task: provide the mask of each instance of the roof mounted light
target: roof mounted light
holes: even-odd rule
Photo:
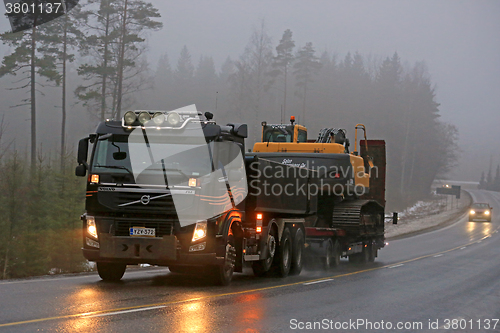
[[[177,126],[180,123],[181,119],[180,115],[176,112],[169,112],[167,117],[167,121],[169,125],[173,126]]]
[[[124,121],[127,126],[129,126],[133,124],[136,120],[137,118],[135,112],[131,111],[127,111],[124,116]]]
[[[165,117],[164,113],[160,112],[156,112],[153,116],[153,120],[154,122],[157,126],[161,126],[165,121]]]
[[[138,120],[141,125],[143,125],[150,120],[151,120],[151,115],[147,112],[144,111],[140,112],[138,116]]]

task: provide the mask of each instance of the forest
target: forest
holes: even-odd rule
[[[244,122],[249,124],[250,134],[247,149],[259,138],[261,120],[270,123],[287,122],[293,114],[299,123],[308,127],[309,139],[313,139],[322,127],[345,128],[353,141],[353,128],[358,122],[367,125],[369,139],[385,139],[387,144],[387,191],[388,209],[401,209],[429,195],[433,180],[444,175],[454,167],[459,153],[457,128],[452,124],[441,121],[434,85],[424,62],[410,64],[393,51],[381,56],[364,55],[354,51],[341,56],[336,52],[320,51],[310,42],[296,46],[292,29],[287,29],[276,36],[269,34],[264,20],[258,22],[240,55],[229,55],[218,69],[208,49],[199,59],[192,59],[188,46],[163,54],[157,64],[151,65],[148,60],[148,35],[162,29],[161,14],[150,2],[139,0],[87,0],[59,19],[24,32],[1,34],[0,39],[11,51],[4,56],[0,69],[0,80],[9,82],[8,89],[20,100],[7,107],[28,110],[31,128],[29,150],[20,148],[15,141],[6,139],[4,130],[8,125],[3,118],[0,124],[0,211],[4,218],[0,220],[0,278],[4,279],[56,273],[76,272],[91,269],[80,254],[82,236],[79,217],[84,211],[85,181],[74,176],[75,148],[67,143],[77,141],[66,130],[66,116],[75,110],[87,112],[89,124],[109,118],[119,119],[128,109],[170,110],[195,103],[199,110],[211,110],[219,123]],[[61,143],[56,146],[43,146],[43,138],[37,137],[37,120],[44,119],[44,109],[37,109],[37,96],[48,94],[60,101],[62,114],[61,123],[53,129],[59,133]],[[68,108],[69,103],[78,104],[80,108]],[[171,56],[176,56],[177,62],[170,62]]]

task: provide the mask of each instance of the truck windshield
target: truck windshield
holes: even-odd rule
[[[92,172],[97,173],[112,173],[116,174],[135,173],[179,173],[186,176],[199,176],[207,174],[212,171],[212,165],[210,157],[207,153],[207,146],[191,143],[186,138],[179,142],[167,142],[163,136],[162,141],[150,138],[149,145],[149,149],[144,143],[136,142],[128,142],[128,137],[115,135],[106,139],[97,141],[92,162]],[[152,157],[151,151],[158,152],[158,151],[165,152],[165,158]],[[199,157],[206,154],[207,158],[201,158]]]

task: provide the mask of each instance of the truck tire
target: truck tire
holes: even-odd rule
[[[340,245],[337,239],[333,243],[331,239],[328,239],[325,251],[325,256],[323,260],[324,264],[324,268],[327,270],[331,268],[336,267],[340,264]]]
[[[281,237],[277,250],[277,254],[275,257],[275,262],[276,272],[278,276],[283,277],[288,276],[291,267],[292,257],[293,250],[291,240],[291,236],[289,228],[285,228]]]
[[[304,247],[305,243],[304,234],[301,228],[298,228],[295,233],[295,237],[293,238],[292,255],[292,259],[290,271],[289,275],[299,275],[303,267],[303,255]]]
[[[102,280],[106,282],[115,282],[120,280],[123,276],[125,272],[126,268],[126,264],[116,263],[97,262],[97,267],[98,273]]]
[[[225,261],[223,265],[212,266],[211,269],[215,284],[224,286],[228,285],[231,281],[233,276],[236,256],[236,251],[232,241],[228,241],[226,246],[226,250]]]
[[[274,228],[269,234],[267,243],[268,245],[268,258],[262,260],[256,261],[252,264],[252,268],[254,275],[259,277],[264,276],[269,272],[272,266],[276,252],[276,242],[277,236]]]
[[[367,249],[368,253],[368,258],[367,262],[374,262],[377,255],[377,248],[373,244],[369,244]]]

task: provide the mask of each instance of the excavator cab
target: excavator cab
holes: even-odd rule
[[[307,129],[301,125],[295,124],[295,118],[293,115],[290,120],[291,123],[289,125],[285,124],[267,124],[267,122],[262,122],[262,134],[261,141],[267,143],[271,142],[276,143],[278,142],[283,143],[301,143],[307,142]]]

